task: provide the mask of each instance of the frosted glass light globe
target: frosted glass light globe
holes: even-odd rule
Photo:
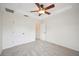
[[[40,10],[39,12],[40,14],[44,14],[46,12],[44,10]]]

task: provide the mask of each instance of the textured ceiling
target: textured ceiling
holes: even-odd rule
[[[66,3],[53,3],[55,4],[55,8],[50,9],[47,11],[51,12],[51,15],[43,14],[45,15],[38,16],[38,13],[31,13],[30,11],[36,10],[37,8],[37,6],[33,3],[3,3],[5,4],[1,4],[4,8],[8,8],[14,10],[16,14],[17,13],[24,15],[27,15],[32,18],[37,19],[41,19],[39,20],[44,19],[47,17],[49,17],[61,12],[71,8],[74,4],[75,5],[76,4]],[[52,3],[43,3],[45,7],[51,4]]]

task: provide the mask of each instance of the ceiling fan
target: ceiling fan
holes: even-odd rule
[[[39,13],[39,17],[40,16],[43,14],[45,14],[50,15],[51,13],[46,10],[56,7],[54,6],[56,5],[52,4],[48,6],[46,7],[45,8],[43,4],[35,3],[35,4],[38,8],[38,10],[31,11],[31,12],[35,12]]]

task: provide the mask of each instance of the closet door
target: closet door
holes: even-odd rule
[[[46,40],[47,34],[47,20],[45,19],[46,20],[42,20],[41,23],[41,27],[40,31],[41,35],[40,33],[41,40]]]

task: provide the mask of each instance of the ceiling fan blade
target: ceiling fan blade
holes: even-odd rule
[[[56,6],[53,4],[49,5],[49,6],[44,9],[47,10]]]
[[[32,12],[39,12],[36,10],[34,11],[29,11]]]
[[[35,5],[39,8],[40,8],[40,4],[39,3],[35,3]]]
[[[49,15],[52,14],[46,11],[45,13]]]

